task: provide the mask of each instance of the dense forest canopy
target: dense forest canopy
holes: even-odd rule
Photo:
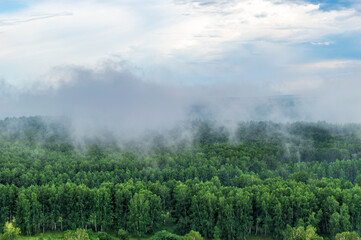
[[[28,235],[45,231],[60,230],[91,229],[95,232],[117,232],[121,229],[135,236],[145,236],[170,227],[178,234],[184,235],[194,229],[207,239],[242,239],[254,233],[279,239],[298,231],[313,232],[332,238],[343,232],[361,232],[361,125],[355,124],[338,125],[321,122],[314,123],[304,122],[285,123],[263,122],[242,122],[232,128],[208,121],[193,121],[162,134],[147,134],[142,141],[128,141],[107,133],[101,138],[85,138],[81,141],[73,136],[70,121],[61,118],[23,117],[0,120],[0,226],[15,219],[22,233]]]

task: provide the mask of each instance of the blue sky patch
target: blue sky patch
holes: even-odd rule
[[[339,10],[337,9],[347,8],[351,8],[355,5],[356,1],[354,0],[307,0],[307,2],[310,2],[314,4],[320,4],[320,9],[324,11]]]
[[[354,59],[361,60],[361,32],[353,32],[353,33],[338,35],[331,35],[327,37],[327,40],[317,42],[309,43],[305,43],[306,47],[305,51],[306,51],[307,55],[313,58],[324,59]],[[324,44],[328,42],[330,44]]]
[[[27,6],[23,3],[18,1],[10,0],[1,0],[0,3],[0,13],[5,13],[17,11],[22,9],[26,7]]]

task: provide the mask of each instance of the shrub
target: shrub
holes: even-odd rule
[[[64,240],[89,240],[89,236],[87,232],[83,229],[77,229],[76,232],[71,232],[69,231],[64,234]]]
[[[21,229],[14,226],[13,223],[6,222],[3,231],[3,235],[1,235],[0,239],[3,240],[16,240],[21,232],[20,230]]]
[[[98,232],[97,235],[99,239],[100,240],[112,240],[111,234],[110,236],[108,233],[104,232]]]
[[[192,230],[182,238],[184,238],[184,240],[204,240],[200,233]]]
[[[129,239],[129,235],[128,232],[123,229],[119,229],[118,234],[118,238],[119,236],[120,240],[127,240]]]
[[[152,238],[151,236],[151,240],[183,240],[182,237],[176,234],[171,233],[165,230],[164,230],[157,232]]]

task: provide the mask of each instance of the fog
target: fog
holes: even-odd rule
[[[361,123],[361,96],[358,92],[360,84],[354,79],[341,80],[337,79],[329,80],[327,84],[318,88],[292,94],[284,94],[274,89],[273,85],[266,81],[259,83],[251,83],[246,81],[201,85],[182,85],[178,83],[145,80],[124,67],[110,63],[105,63],[100,67],[93,69],[76,66],[67,66],[54,69],[47,77],[52,76],[51,81],[40,81],[36,84],[20,89],[12,86],[3,80],[0,85],[0,118],[38,115],[43,116],[58,116],[69,118],[72,124],[72,133],[78,137],[95,135],[105,132],[109,132],[123,139],[138,136],[151,131],[160,132],[168,130],[178,126],[182,126],[191,120],[209,120],[219,125],[233,128],[241,121],[267,121],[282,122],[305,121],[325,121],[333,123]]]

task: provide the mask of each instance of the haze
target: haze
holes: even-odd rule
[[[155,128],[167,128],[191,118],[205,118],[227,123],[252,120],[293,121],[324,121],[340,123],[351,122],[361,123],[361,82],[361,3],[357,0],[320,1],[254,0],[225,1],[179,0],[86,1],[4,0],[0,5],[0,117],[43,115],[71,117],[78,126],[97,127],[131,132]]]

